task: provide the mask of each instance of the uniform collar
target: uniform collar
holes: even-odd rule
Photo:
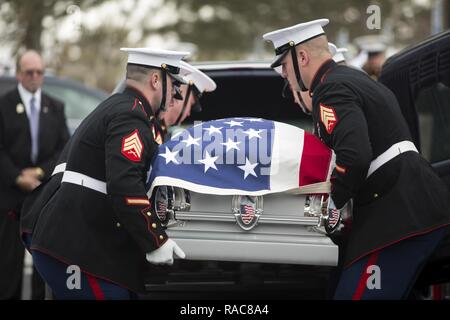
[[[149,118],[153,116],[154,115],[153,111],[149,102],[141,92],[137,89],[130,86],[127,86],[124,91],[124,95],[125,94],[132,96],[136,98],[141,102],[143,107]]]
[[[333,59],[328,59],[320,66],[318,70],[317,70],[310,87],[309,91],[311,96],[318,85],[323,82],[325,78],[329,71],[330,71],[337,65],[334,61]]]

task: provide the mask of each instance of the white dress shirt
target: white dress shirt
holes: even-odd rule
[[[41,106],[41,88],[38,89],[34,94],[30,92],[23,87],[21,83],[20,84],[19,82],[18,87],[19,94],[24,105],[28,118],[30,118],[30,102],[32,97],[34,96],[35,98],[35,105],[38,111],[40,112]]]

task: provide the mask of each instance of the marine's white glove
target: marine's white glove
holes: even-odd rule
[[[161,247],[151,252],[146,254],[147,261],[153,264],[159,265],[164,264],[172,265],[174,261],[174,255],[180,258],[184,259],[186,255],[182,249],[171,239],[168,239]]]

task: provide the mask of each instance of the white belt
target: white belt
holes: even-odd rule
[[[410,141],[402,141],[393,145],[387,150],[372,161],[368,171],[367,176],[368,177],[376,171],[380,167],[392,159],[401,154],[405,152],[411,151],[418,152],[418,151],[414,144]]]
[[[53,175],[60,173],[63,173],[63,177],[61,183],[65,182],[79,185],[102,193],[107,195],[106,187],[106,183],[102,181],[74,171],[66,171],[66,163],[62,163],[57,165],[54,170],[52,174]]]
[[[52,176],[56,174],[64,172],[66,168],[66,163],[62,163],[58,165],[54,168],[54,170],[52,174]]]
[[[106,187],[106,183],[102,181],[96,179],[80,173],[71,171],[65,171],[61,182],[64,183],[64,182],[69,183],[75,184],[100,192],[104,194],[107,194]]]

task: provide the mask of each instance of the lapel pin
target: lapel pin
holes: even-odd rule
[[[45,106],[43,108],[43,113],[48,113],[48,108],[49,107]]]
[[[16,111],[18,114],[22,114],[24,111],[24,107],[22,103],[18,103],[16,106]]]

